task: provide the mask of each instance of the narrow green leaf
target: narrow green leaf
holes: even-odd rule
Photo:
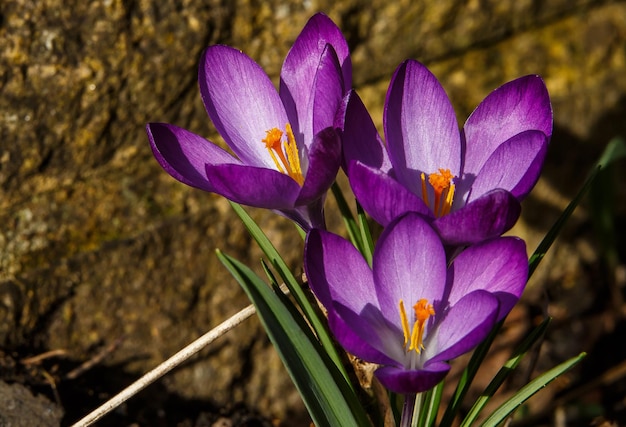
[[[360,234],[359,227],[340,188],[336,181],[334,182],[331,188],[333,194],[345,225],[350,240],[357,249],[362,253],[364,245]]]
[[[451,426],[461,406],[463,400],[477,372],[488,352],[504,321],[497,323],[487,337],[474,351],[468,365],[462,373],[454,393],[450,400],[439,427],[447,427]]]
[[[337,350],[326,326],[320,319],[315,309],[309,301],[300,285],[285,262],[276,249],[263,232],[242,207],[234,202],[230,202],[231,206],[240,218],[251,235],[268,258],[273,267],[276,269],[309,322],[322,345],[334,363],[343,375],[345,379],[349,382],[349,378],[346,370],[342,363],[341,358]]]
[[[276,279],[275,275],[273,273],[265,261],[265,260],[261,259],[261,263],[263,270],[268,278],[269,281],[273,288],[280,288],[280,285]]]
[[[356,396],[332,362],[322,360],[327,356],[317,342],[309,339],[309,335],[300,327],[300,323],[285,305],[283,300],[275,293],[253,272],[245,265],[218,250],[216,255],[242,287],[256,307],[258,315],[297,388],[315,424],[319,426],[366,426],[371,424]]]
[[[547,318],[531,332],[514,351],[512,357],[506,362],[480,396],[476,401],[461,424],[461,427],[467,427],[471,426],[480,412],[499,388],[518,365],[528,351],[538,340],[542,338],[552,318]]]
[[[362,208],[357,201],[357,209],[359,225],[360,234],[362,243],[362,248],[361,252],[364,257],[370,266],[370,268],[372,264],[373,250],[374,246],[371,234],[365,213]]]
[[[441,381],[435,388],[431,390],[431,394],[429,404],[426,410],[426,417],[424,427],[431,427],[435,425],[444,388],[444,381]]]
[[[617,160],[626,158],[626,140],[621,137],[615,137],[608,143],[599,161],[598,162],[598,166],[605,167]]]
[[[626,157],[626,144],[624,140],[620,138],[614,138],[607,146],[596,165],[594,167],[576,196],[568,205],[552,227],[548,232],[530,258],[529,263],[529,278],[530,278],[554,241],[567,221],[590,187],[600,170],[604,168],[614,161]]]
[[[436,386],[434,388],[423,393],[419,415],[419,418],[417,422],[417,427],[425,427],[433,425],[436,420],[436,418],[443,388],[443,381]]]
[[[490,417],[483,423],[483,427],[496,427],[508,417],[522,404],[528,399],[556,378],[564,373],[580,362],[587,354],[582,352],[580,355],[576,356],[544,373],[530,382],[519,390],[516,394],[504,403],[492,413]]]
[[[616,226],[616,208],[619,197],[617,197],[617,188],[623,187],[623,165],[609,164],[599,173],[590,190],[590,209],[596,237],[600,243],[599,249],[606,266],[606,271],[611,272],[615,271],[620,261],[619,249],[620,235]],[[622,299],[619,288],[614,281],[615,274],[608,274],[608,280],[614,306],[618,306]],[[607,157],[612,158],[626,157],[626,145],[622,139],[621,144],[617,144],[616,148]]]

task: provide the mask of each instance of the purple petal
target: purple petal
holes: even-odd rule
[[[415,212],[425,216],[432,216],[432,212],[420,197],[412,193],[397,181],[381,171],[373,169],[358,162],[352,162],[349,168],[349,178],[351,187],[357,199],[364,209],[375,221],[384,226],[388,224],[395,218],[407,212]]]
[[[502,237],[469,247],[458,255],[454,260],[450,268],[450,276],[453,281],[450,287],[451,291],[448,299],[451,305],[455,305],[461,298],[475,290],[484,290],[489,292],[499,299],[500,305],[497,320],[504,318],[519,299],[525,287],[528,276],[528,260],[524,240],[512,237]]]
[[[469,117],[464,127],[463,131],[466,143],[463,173],[477,175],[485,162],[500,144],[518,134],[528,130],[535,130],[543,132],[549,138],[552,133],[552,112],[549,96],[543,80],[538,76],[533,75],[520,78],[505,84],[488,95]]]
[[[274,127],[284,131],[288,120],[281,99],[269,78],[257,63],[240,51],[227,46],[215,45],[206,49],[200,61],[199,74],[199,82],[202,98],[206,109],[217,130],[236,155],[246,164],[273,169],[276,168],[262,140],[266,137],[266,132]]]
[[[209,141],[193,133],[174,125],[161,123],[151,123],[146,126],[147,132],[154,156],[165,171],[178,180],[188,185],[210,192],[215,192],[214,188],[207,179],[205,173],[205,165],[225,163],[236,164],[241,163],[227,152]]]
[[[489,333],[495,324],[498,312],[498,299],[487,291],[478,290],[466,295],[462,298],[446,313],[444,318],[428,336],[424,344],[425,350],[423,355],[429,363],[441,362],[453,359],[476,347]]]
[[[384,129],[389,153],[398,180],[414,193],[421,192],[420,175],[423,172],[427,174],[438,172],[439,168],[449,169],[454,176],[459,176],[461,163],[461,144],[459,130],[454,110],[443,88],[436,78],[425,66],[414,60],[408,60],[399,66],[392,79],[387,95],[384,114]]]
[[[423,297],[437,308],[437,303],[442,301],[446,283],[446,258],[443,246],[438,236],[422,217],[416,214],[408,214],[388,224],[379,239],[373,257],[373,268],[375,285],[381,310],[385,318],[400,326],[399,303],[403,299],[405,307],[410,307]]]
[[[341,159],[341,142],[337,133],[334,129],[329,127],[316,135],[313,143],[308,154],[308,169],[306,172],[305,180],[296,203],[298,205],[302,205],[307,204],[323,196],[333,183],[340,167]]]
[[[325,194],[322,197],[306,205],[298,206],[292,209],[278,210],[273,210],[277,213],[293,221],[301,227],[306,233],[313,228],[325,230],[326,229],[323,209],[325,198]]]
[[[518,200],[528,194],[537,181],[547,152],[548,142],[546,135],[539,131],[526,131],[511,138],[499,146],[487,160],[476,177],[471,189],[467,201],[471,201],[494,189],[498,188],[510,191]]]
[[[335,317],[329,316],[331,330],[341,345],[349,352],[362,359],[373,363],[399,365],[401,360],[405,358],[403,343],[404,338],[402,332],[383,317],[379,309],[370,304],[366,305],[361,312],[357,313],[338,303],[333,306]]]
[[[319,13],[311,17],[294,43],[286,58],[281,71],[280,95],[286,107],[295,132],[303,133],[302,120],[310,120],[313,114],[310,110],[312,105],[310,99],[319,65],[323,52],[331,46],[335,53],[340,67],[341,79],[346,89],[351,87],[351,63],[347,43],[340,30],[326,15]]]
[[[451,367],[445,363],[433,363],[420,370],[405,370],[404,368],[391,366],[383,366],[374,373],[383,386],[396,393],[403,394],[412,394],[430,390],[440,382],[447,374]]]
[[[328,316],[329,326],[337,340],[346,351],[368,362],[382,364],[394,364],[396,362],[377,350],[356,334],[352,330],[338,315],[331,311]]]
[[[358,314],[367,304],[376,304],[376,295],[372,273],[367,263],[362,256],[351,243],[337,235],[317,229],[313,229],[308,233],[305,244],[304,263],[305,271],[311,288],[317,297],[328,310],[333,310],[332,300],[336,300]]]
[[[504,190],[497,189],[490,192],[459,209],[434,220],[432,224],[439,234],[446,245],[461,246],[475,244],[488,239],[499,236],[511,228],[517,220],[521,212],[521,207],[518,200],[510,193]]]
[[[326,128],[334,125],[336,114],[341,105],[345,92],[339,63],[336,54],[332,48],[328,45],[322,54],[313,85],[313,98],[312,102],[313,122],[313,128],[312,133],[315,134]]]
[[[364,164],[385,173],[389,172],[391,165],[387,150],[366,108],[358,95],[355,91],[351,91],[344,99],[343,142],[343,146],[344,168],[348,174],[347,168],[352,161],[359,161]]]
[[[252,166],[229,164],[221,165],[206,165],[206,171],[207,179],[214,188],[214,192],[223,196],[232,201],[249,206],[272,209],[288,209],[293,208],[300,189],[299,185],[290,177],[272,169],[260,168]]]

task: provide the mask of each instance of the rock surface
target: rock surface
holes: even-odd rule
[[[459,113],[460,123],[493,88],[524,74],[542,74],[554,101],[555,134],[542,180],[525,206],[522,223],[513,231],[527,239],[531,251],[583,181],[585,173],[611,137],[626,134],[626,3],[597,0],[511,1],[407,1],[238,1],[74,0],[8,0],[0,9],[0,347],[34,353],[63,348],[77,363],[92,358],[98,349],[122,338],[121,345],[101,363],[137,377],[248,303],[245,296],[213,255],[216,247],[256,267],[261,256],[223,199],[188,188],[169,177],[153,160],[143,128],[148,121],[171,122],[218,141],[204,111],[196,84],[198,56],[208,44],[231,44],[256,59],[276,82],[283,57],[309,16],[319,10],[327,12],[344,32],[353,52],[355,83],[378,125],[389,79],[396,65],[409,56],[425,62],[442,81]],[[267,415],[286,420],[300,419],[305,409],[257,321],[251,320],[204,351],[202,355],[162,380],[165,390],[178,396],[225,406],[241,401]],[[597,249],[589,238],[589,212],[581,208],[544,266],[534,278],[535,288],[589,289],[594,285],[584,269],[598,261]],[[250,210],[296,271],[300,271],[301,241],[290,224],[269,212]],[[576,310],[583,311],[591,303],[578,300]],[[67,416],[85,415],[86,407]],[[618,209],[625,211],[623,196]]]
[[[4,426],[19,427],[51,427],[58,426],[64,412],[57,406],[41,395],[35,396],[24,386],[18,383],[10,385],[0,380],[0,425]]]

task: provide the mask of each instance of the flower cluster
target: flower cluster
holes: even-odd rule
[[[500,236],[514,225],[520,214],[520,202],[536,184],[545,156],[552,130],[552,113],[547,89],[539,76],[522,77],[497,88],[474,110],[460,131],[450,100],[434,75],[416,60],[407,60],[396,69],[389,86],[383,115],[384,142],[357,93],[351,87],[351,64],[347,44],[337,26],[322,13],[311,17],[284,61],[278,92],[262,69],[245,54],[228,46],[210,46],[200,60],[199,85],[207,114],[233,154],[191,132],[170,124],[152,123],[146,127],[155,158],[170,175],[186,184],[250,206],[272,209],[298,223],[307,233],[304,258],[305,272],[314,293],[327,310],[329,325],[340,344],[352,354],[380,365],[375,376],[392,391],[410,395],[429,389],[441,381],[449,369],[448,361],[474,348],[511,309],[523,293],[528,273],[526,249],[522,239]],[[325,195],[342,165],[358,202],[384,229],[374,249],[371,267],[352,243],[326,230],[323,211]]]

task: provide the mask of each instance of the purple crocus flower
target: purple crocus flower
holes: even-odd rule
[[[545,157],[552,130],[552,112],[547,90],[540,76],[526,76],[505,84],[491,93],[473,112],[460,133],[453,108],[444,90],[436,78],[425,66],[414,60],[408,60],[399,66],[392,79],[386,97],[383,121],[386,145],[382,142],[367,111],[356,93],[351,91],[344,101],[345,117],[343,141],[345,166],[354,193],[366,212],[382,225],[386,225],[395,217],[407,211],[417,212],[428,218],[447,245],[467,245],[500,235],[515,223],[520,213],[520,202],[536,184]]]
[[[147,131],[154,155],[163,168],[176,179],[188,185],[221,195],[235,202],[251,206],[272,209],[296,222],[305,229],[324,226],[323,205],[326,192],[336,177],[341,161],[341,145],[339,136],[333,127],[336,112],[351,84],[351,64],[347,44],[338,27],[325,15],[317,14],[310,19],[293,45],[282,66],[279,93],[259,65],[241,51],[224,45],[209,46],[202,55],[199,68],[200,92],[209,117],[235,156],[194,133],[171,124],[151,123],[147,125]]]
[[[438,235],[419,214],[409,213],[394,220],[384,229],[374,251],[372,269],[351,243],[338,236],[323,230],[310,230],[305,247],[305,269],[311,289],[327,309],[330,327],[339,342],[347,351],[367,361],[381,365],[375,374],[384,386],[397,393],[412,394],[428,390],[440,382],[450,369],[448,361],[472,349],[485,338],[496,322],[504,318],[519,298],[525,286],[528,272],[525,244],[522,240],[512,237],[499,237],[470,247],[460,253],[448,268],[443,245]]]

